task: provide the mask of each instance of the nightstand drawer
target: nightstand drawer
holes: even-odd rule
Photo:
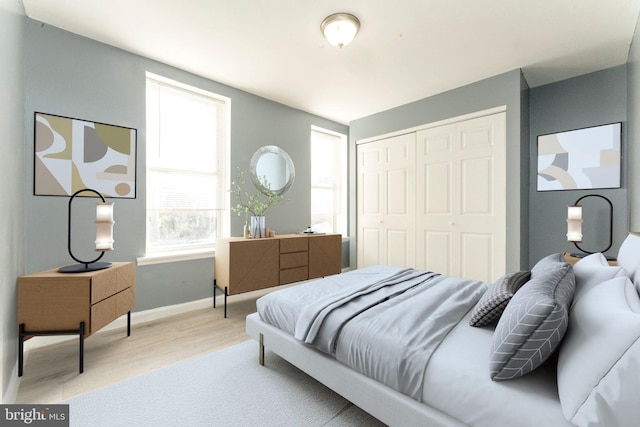
[[[133,288],[129,288],[100,302],[91,306],[91,329],[88,334],[93,334],[103,327],[110,323],[115,319],[126,313],[132,309],[135,297]]]
[[[280,257],[280,269],[288,269],[290,268],[308,266],[308,252],[300,252],[281,254]]]
[[[133,263],[125,264],[119,268],[110,268],[96,272],[91,278],[91,302],[95,304],[123,290],[133,286],[135,272]]]

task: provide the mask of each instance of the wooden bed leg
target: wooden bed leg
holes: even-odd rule
[[[259,364],[262,366],[264,366],[264,337],[262,333],[260,333],[259,338]]]

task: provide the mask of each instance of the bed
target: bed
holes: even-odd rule
[[[552,254],[540,260],[530,271],[511,272],[492,284],[416,270],[375,265],[273,292],[257,300],[258,312],[247,316],[246,333],[260,342],[260,352],[269,349],[388,425],[471,426],[517,425],[522,426],[559,426],[634,425],[640,417],[640,406],[635,403],[640,386],[640,235],[630,233],[620,248],[617,266],[610,266],[602,254],[590,254],[571,267],[561,254]]]

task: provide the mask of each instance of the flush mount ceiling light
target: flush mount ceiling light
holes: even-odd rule
[[[360,21],[354,15],[346,13],[335,13],[325,18],[322,22],[320,27],[323,34],[330,44],[340,48],[348,44],[352,41],[359,30],[360,26]]]

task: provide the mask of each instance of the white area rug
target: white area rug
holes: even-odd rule
[[[78,427],[152,426],[156,427],[231,426],[383,426],[380,422],[274,354],[266,351],[264,367],[258,364],[258,345],[254,340],[243,343],[85,394],[64,402],[70,404],[70,416],[71,426]]]

